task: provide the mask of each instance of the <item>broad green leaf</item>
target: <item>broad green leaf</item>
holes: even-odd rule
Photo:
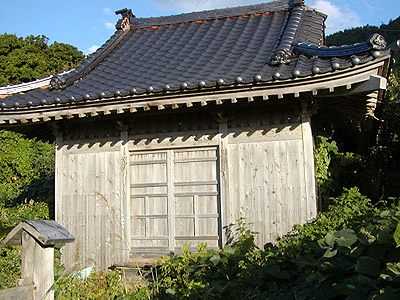
[[[228,256],[234,255],[235,253],[235,249],[233,248],[229,245],[225,245],[223,249],[222,248],[222,253]]]
[[[399,247],[400,245],[400,223],[398,223],[394,234],[393,233],[393,237],[397,247]]]
[[[221,258],[219,254],[216,254],[214,255],[210,258],[211,263],[212,261],[214,265],[215,266],[219,263],[221,262]]]
[[[378,233],[377,239],[380,244],[387,244],[391,243],[393,237],[389,230],[385,229]]]
[[[396,275],[400,275],[400,263],[387,263],[387,269],[394,273]]]
[[[317,242],[318,246],[322,249],[326,249],[330,247],[327,243],[325,239],[326,238],[321,238],[323,239],[319,239]]]
[[[333,249],[327,249],[324,255],[325,258],[330,258],[334,257],[337,253],[337,249],[331,250]]]
[[[336,241],[338,245],[342,246],[343,247],[349,247],[353,245],[358,239],[357,236],[353,230],[349,229],[345,229],[338,232],[335,232],[334,235],[337,239]]]
[[[336,237],[332,234],[327,234],[325,237],[325,242],[326,242],[328,246],[333,247],[334,243],[336,239]]]
[[[371,232],[364,228],[361,228],[360,230],[359,239],[362,243],[367,244],[372,244],[376,239],[376,237],[371,234]]]
[[[368,275],[373,277],[377,277],[380,273],[381,269],[380,266],[380,262],[370,257],[367,256],[363,256],[359,258],[359,259],[356,266],[356,271],[361,274]]]

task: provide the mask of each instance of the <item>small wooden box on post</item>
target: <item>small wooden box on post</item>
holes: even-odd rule
[[[4,245],[21,245],[21,278],[17,282],[17,287],[12,289],[7,290],[10,294],[6,296],[0,293],[0,300],[5,299],[17,299],[50,300],[54,299],[54,271],[53,267],[54,261],[54,246],[57,244],[63,244],[73,242],[76,238],[68,232],[64,227],[52,220],[27,220],[20,223],[12,230],[7,235],[1,242]]]

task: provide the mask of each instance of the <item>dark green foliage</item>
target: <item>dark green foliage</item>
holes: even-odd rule
[[[200,246],[198,253],[192,254],[185,247],[182,255],[166,259],[157,270],[158,278],[157,285],[160,292],[156,295],[155,299],[312,299],[384,299],[389,296],[400,297],[400,209],[394,208],[380,212],[373,208],[369,200],[359,194],[355,188],[345,192],[340,198],[334,199],[327,213],[323,213],[314,220],[302,227],[297,227],[297,232],[281,241],[276,245],[267,244],[264,250],[260,250],[255,247],[251,234],[242,235],[240,242],[233,246],[226,246],[219,251],[207,250]],[[248,242],[249,247],[241,250],[241,245]]]
[[[389,21],[387,25],[383,23],[380,27],[367,25],[365,26],[348,29],[333,34],[326,37],[326,45],[335,45],[352,44],[365,41],[374,33],[378,33],[385,37],[386,40],[389,45],[396,41],[399,37],[400,23],[400,16],[397,19]]]
[[[375,145],[371,148],[369,153],[365,158],[365,164],[369,170],[368,183],[371,188],[370,197],[377,199],[392,199],[400,196],[400,143],[400,72],[400,68],[396,67],[391,76],[390,85],[388,89],[387,94],[381,115],[381,120]]]
[[[322,208],[326,208],[326,202],[329,197],[337,197],[342,192],[343,188],[349,188],[356,186],[360,189],[361,193],[372,199],[373,203],[377,203],[382,200],[393,202],[400,196],[400,138],[400,88],[399,84],[400,80],[400,69],[395,67],[390,79],[390,84],[383,105],[381,104],[381,111],[377,113],[379,120],[374,120],[376,129],[376,138],[371,140],[370,146],[360,149],[353,149],[347,145],[338,145],[330,136],[338,137],[338,133],[333,130],[331,132],[323,131],[324,136],[316,136],[315,162],[317,183],[319,187],[320,197],[325,204]],[[340,152],[342,147],[347,149],[347,151],[358,151],[356,152]]]
[[[20,222],[24,220],[43,219],[49,219],[49,204],[53,203],[54,169],[54,145],[39,141],[26,139],[20,134],[4,130],[0,130],[0,240],[13,228]],[[20,247],[8,247],[0,246],[0,289],[9,287],[15,285],[15,280],[20,277]]]
[[[26,200],[44,201],[51,204],[53,200],[54,178],[54,145],[40,141],[26,139],[20,134],[11,131],[1,130],[0,133],[0,207],[6,204],[21,203]]]
[[[360,194],[359,190],[355,187],[350,189],[345,189],[343,193],[338,197],[329,199],[326,211],[320,214],[314,219],[303,225],[295,225],[290,233],[289,233],[283,238],[278,240],[278,248],[283,252],[290,254],[292,250],[295,253],[302,251],[302,247],[310,241],[314,241],[321,238],[326,234],[345,229],[356,229],[367,224],[369,217],[374,215],[377,211],[375,207],[371,203],[370,199]]]
[[[27,36],[25,39],[12,34],[2,34],[0,37],[0,86],[16,84],[23,82],[27,82],[73,68],[82,61],[84,57],[81,51],[70,45],[56,42],[48,46],[48,38],[44,36]]]

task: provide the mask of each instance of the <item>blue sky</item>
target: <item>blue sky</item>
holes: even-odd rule
[[[9,33],[24,37],[28,35],[45,35],[50,39],[50,43],[56,41],[71,44],[85,53],[90,53],[105,42],[115,30],[115,24],[119,18],[113,12],[124,7],[131,8],[134,14],[139,17],[157,16],[175,14],[186,12],[251,4],[255,4],[269,1],[247,0],[51,0],[0,0],[0,34]],[[327,32],[331,33],[339,30],[368,24],[373,25],[380,25],[398,17],[400,13],[400,0],[306,0],[306,5],[315,8],[329,15],[327,22]]]

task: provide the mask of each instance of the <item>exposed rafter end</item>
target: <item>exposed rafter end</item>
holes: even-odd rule
[[[45,116],[44,118],[43,116],[43,121],[46,122],[51,121],[51,118],[47,116]],[[21,122],[22,124],[22,119]]]
[[[217,99],[216,102],[217,105],[221,105],[223,103],[221,99]]]
[[[105,110],[103,113],[103,115],[109,115],[112,113],[108,110]]]
[[[207,101],[201,101],[201,106],[206,106],[207,105]]]
[[[294,95],[295,98],[299,98],[300,97],[300,93],[299,92],[295,92]]]
[[[283,99],[284,98],[283,94],[278,94],[278,99]]]
[[[85,118],[86,116],[86,114],[84,113],[79,113],[78,116],[80,118]]]
[[[172,104],[172,109],[178,109],[179,107],[179,105],[175,103],[176,104]]]
[[[238,98],[232,98],[231,100],[231,104],[232,103],[234,104],[238,102],[237,99]]]
[[[330,88],[329,86],[329,92],[332,93],[333,93],[335,89],[334,88],[332,85]]]
[[[130,113],[134,113],[138,111],[137,110],[136,108],[130,108]]]
[[[91,112],[91,116],[94,117],[100,115],[95,111],[93,112]]]
[[[189,107],[193,107],[193,103],[189,102],[185,104],[187,105],[185,106]]]
[[[268,95],[263,95],[263,100],[266,101],[270,98],[269,97]]]
[[[151,109],[150,106],[147,105],[143,107],[144,112],[145,111],[149,111]]]
[[[124,112],[124,110],[122,109],[117,109],[117,114],[123,114]]]
[[[318,90],[312,90],[312,95],[315,96],[318,94]]]
[[[248,103],[255,101],[254,100],[254,98],[252,97],[248,97]]]
[[[163,105],[159,105],[157,106],[158,110],[164,110],[165,108],[165,106]]]

